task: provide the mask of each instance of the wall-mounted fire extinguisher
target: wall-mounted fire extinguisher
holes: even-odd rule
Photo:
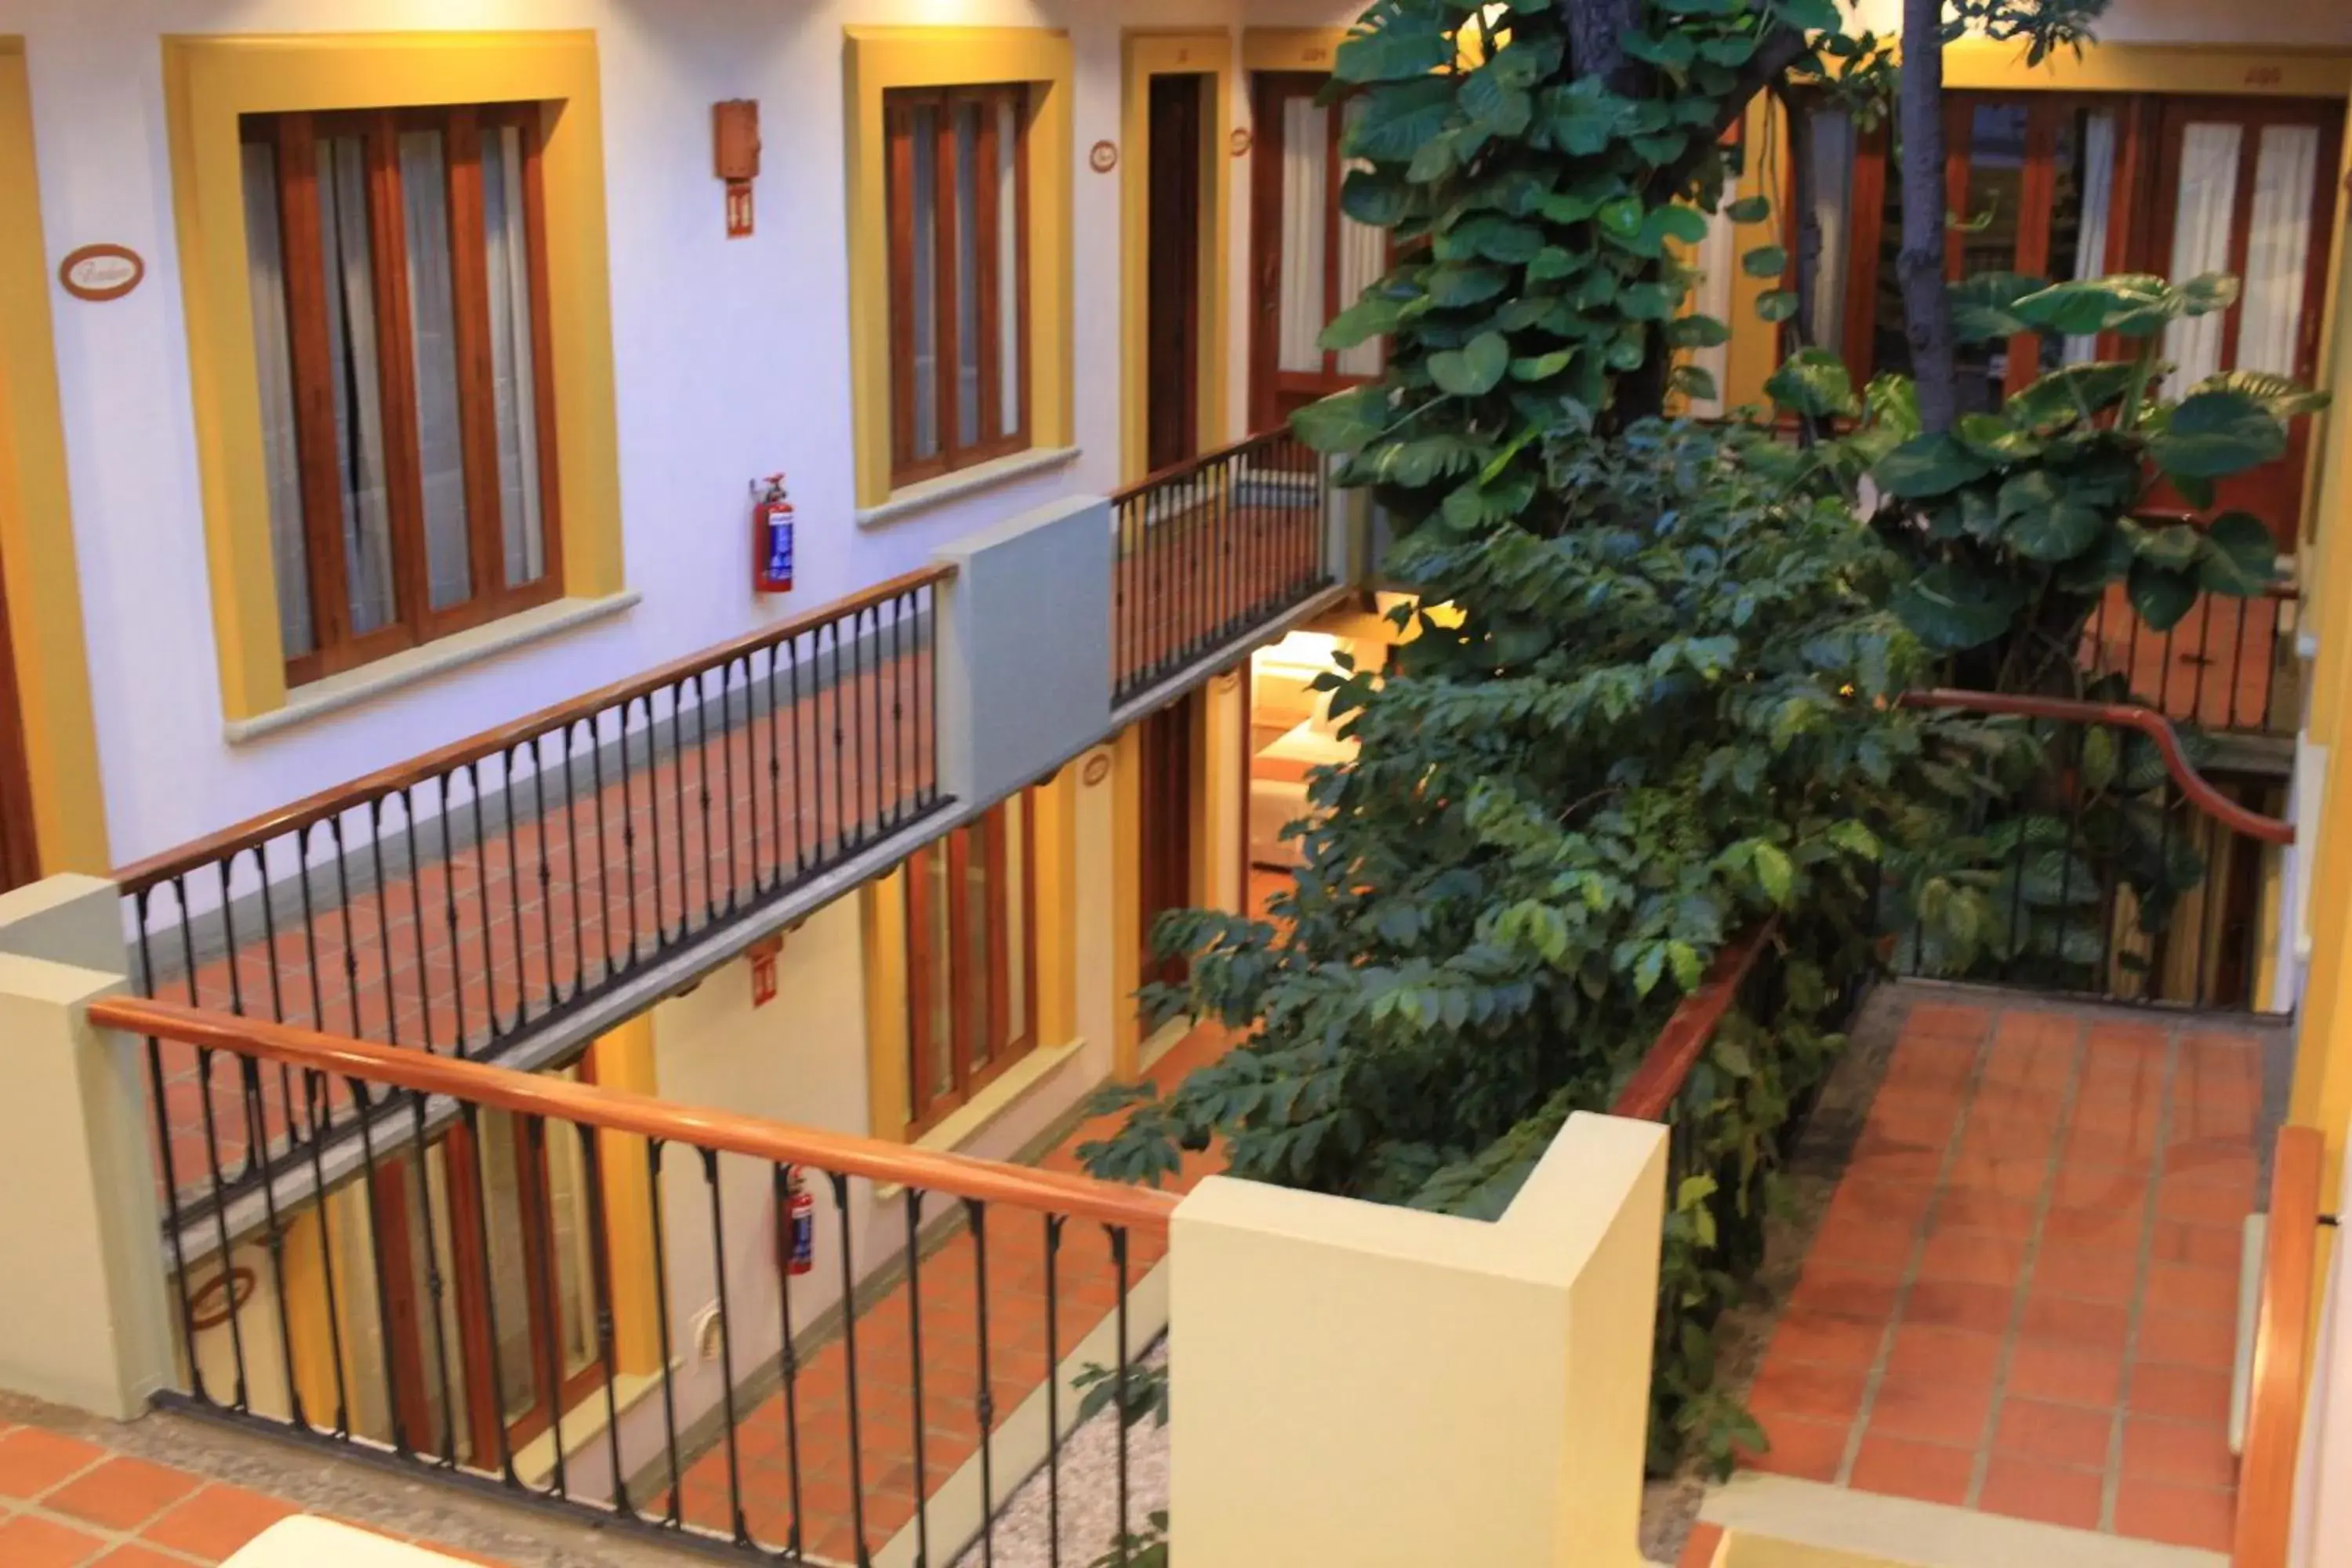
[[[779,1237],[786,1270],[793,1276],[808,1275],[814,1268],[814,1204],[797,1170],[791,1175],[784,1212],[779,1215]]]
[[[753,512],[753,558],[755,591],[763,595],[790,593],[793,584],[793,507],[786,497],[783,474],[778,473],[760,482],[765,490],[755,488],[758,497]]]

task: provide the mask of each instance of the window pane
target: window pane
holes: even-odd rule
[[[979,179],[980,131],[982,104],[964,101],[954,108],[954,197],[956,336],[956,446],[966,447],[978,445],[981,438],[981,316]]]
[[[243,144],[243,180],[251,301],[261,403],[263,447],[273,562],[283,653],[289,658],[311,652],[316,647],[309,588],[309,556],[304,527],[275,149],[269,142],[253,142]]]
[[[1328,111],[1308,97],[1290,97],[1283,105],[1281,268],[1278,310],[1278,367],[1286,372],[1320,373],[1325,361],[1318,339],[1327,321],[1325,307],[1326,222],[1328,206]]]
[[[1336,191],[1330,196],[1337,226],[1339,258],[1339,299],[1328,302],[1328,314],[1334,317],[1361,298],[1387,271],[1387,230],[1359,223],[1338,210]],[[1338,354],[1337,369],[1342,375],[1369,378],[1380,375],[1384,363],[1384,341],[1375,338]],[[1367,108],[1368,100],[1360,95],[1350,99],[1342,110],[1343,126],[1350,132]],[[1370,163],[1353,159],[1349,168],[1368,168]]]
[[[2184,282],[2208,272],[2227,272],[2242,128],[2236,123],[2210,122],[2186,125],[2179,157],[2179,184],[2176,195],[2174,240],[2167,277]],[[2168,395],[2179,396],[2189,387],[2221,370],[2224,312],[2171,321],[2167,330],[2163,353],[2177,367],[2168,384]]]
[[[939,171],[937,154],[940,110],[935,105],[921,105],[911,111],[910,256],[906,258],[911,295],[911,362],[913,424],[910,457],[919,461],[937,457],[942,450],[938,389],[940,335],[937,298]]]
[[[1020,252],[1023,240],[1019,200],[1023,181],[1021,163],[1021,94],[1017,89],[997,102],[998,195],[997,253],[1000,336],[1000,436],[1017,435],[1024,421],[1025,340],[1021,328],[1023,305]]]
[[[1843,353],[1852,229],[1852,173],[1855,156],[1855,133],[1852,117],[1843,111],[1817,111],[1811,116],[1810,146],[1812,173],[1813,212],[1820,236],[1818,263],[1810,303],[1814,333],[1822,346],[1833,353]],[[1729,323],[1732,318],[1726,312],[1718,317]]]
[[[915,874],[927,879],[929,928],[924,951],[929,962],[927,997],[929,1061],[918,1066],[929,1071],[930,1097],[949,1095],[957,1088],[954,1044],[956,1010],[953,983],[952,897],[949,877],[950,855],[943,842],[917,857]]]
[[[593,1253],[586,1177],[578,1129],[571,1123],[549,1121],[545,1129],[549,1202],[551,1209],[558,1318],[556,1328],[562,1368],[567,1378],[593,1363],[599,1355],[593,1322],[595,1294]],[[568,1081],[579,1081],[576,1068],[559,1075]]]
[[[495,414],[504,570],[509,586],[537,582],[545,573],[532,330],[531,291],[522,131],[519,126],[487,127],[480,141],[492,363],[492,402]]]
[[[968,978],[965,995],[959,997],[959,1005],[973,1043],[971,1067],[979,1069],[998,1058],[992,1020],[989,946],[992,921],[987,837],[984,828],[958,829],[966,852],[962,889],[961,932],[964,943],[964,971]]]
[[[2292,376],[2297,374],[2297,352],[2312,247],[2312,217],[2318,168],[2319,131],[2315,126],[2278,124],[2263,127],[2259,141],[2235,369],[2264,371]]]
[[[1960,214],[1960,276],[2015,270],[2021,222],[2022,190],[2030,110],[2021,103],[1979,104],[1970,110],[1969,145],[1952,152],[1968,158],[1966,210]],[[1960,404],[1964,411],[1990,409],[2001,403],[2010,344],[1998,342],[1959,344]]]
[[[2116,120],[2110,110],[2084,110],[2063,122],[2057,162],[2051,273],[2053,282],[2089,279],[2104,276],[2110,235],[2116,145]],[[2065,363],[2085,363],[2097,357],[2096,335],[2079,335],[2064,339],[2062,357]],[[2052,350],[2045,341],[2043,351],[2046,364]]]
[[[353,636],[363,636],[397,620],[385,471],[364,142],[358,136],[320,137],[316,149],[330,355],[337,442],[337,485],[343,529],[346,580]]]
[[[1005,966],[998,983],[1005,987],[1007,997],[1007,1042],[1022,1042],[1031,1034],[1026,979],[1031,968],[1030,936],[1025,925],[1027,851],[1030,832],[1029,797],[1025,791],[1008,799],[1002,808],[1004,823],[1004,879],[1002,905],[1005,934]]]
[[[451,251],[443,136],[437,130],[404,132],[398,141],[405,242],[429,602],[436,611],[473,597],[458,395]]]

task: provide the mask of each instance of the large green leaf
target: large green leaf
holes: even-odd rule
[[[1850,375],[1842,359],[1823,349],[1811,348],[1798,352],[1765,383],[1765,391],[1776,405],[1805,416],[1824,417],[1853,414],[1860,408],[1853,391]]]
[[[1920,500],[1946,494],[1991,473],[1993,465],[1947,433],[1919,436],[1897,447],[1876,464],[1871,475],[1883,492],[1899,499]]]
[[[2194,564],[2204,549],[2204,542],[2195,529],[2186,524],[2176,523],[2139,532],[2137,541],[2137,555],[2165,572],[2186,572]]]
[[[1727,342],[1730,336],[1729,327],[1718,319],[1701,313],[1692,313],[1675,319],[1664,329],[1665,338],[1670,346],[1677,348],[1703,348],[1718,346]]]
[[[2129,362],[2096,362],[2069,365],[2038,379],[2003,405],[2003,416],[2015,426],[2038,429],[2072,421],[2088,422],[2126,397],[2139,374],[2139,367]]]
[[[2134,563],[2128,581],[2128,595],[2135,610],[2149,629],[2163,633],[2178,624],[2194,605],[2199,593],[2196,577],[2188,573],[2168,570],[2144,557]]]
[[[2026,598],[2023,588],[2004,578],[1990,577],[1944,563],[1930,567],[1897,591],[1892,605],[1905,625],[1930,648],[1956,652],[1979,647],[2002,636]]]
[[[1386,389],[1375,384],[1351,388],[1300,408],[1291,418],[1292,430],[1308,446],[1318,452],[1352,454],[1359,451],[1381,434],[1392,417]]]
[[[1483,303],[1502,293],[1510,282],[1509,274],[1497,267],[1444,262],[1430,268],[1424,276],[1423,283],[1433,304],[1441,309],[1454,309]]]
[[[1474,121],[1499,137],[1517,138],[1525,132],[1533,118],[1534,100],[1523,88],[1513,84],[1491,64],[1475,71],[1462,82],[1459,101],[1462,109]]]
[[[1741,260],[1742,270],[1749,277],[1768,279],[1780,278],[1788,269],[1788,254],[1780,246],[1767,246],[1754,248],[1743,254]]]
[[[2319,412],[2328,406],[2329,395],[2306,388],[2291,378],[2270,372],[2242,370],[2221,373],[2199,384],[2191,393],[2220,391],[2242,394],[2261,405],[2273,417],[2283,421]]]
[[[2259,519],[2242,511],[2231,511],[2214,520],[2206,531],[2205,548],[2198,562],[2199,583],[2207,591],[2239,596],[2256,595],[2276,580],[2276,549],[2269,530]]]
[[[2145,336],[2158,331],[2181,312],[2180,296],[2158,276],[2129,274],[2061,283],[2020,298],[2011,306],[2015,315],[2032,327],[2053,334],[2086,335],[2111,331],[2132,336]]]
[[[1353,32],[1339,44],[1333,59],[1332,75],[1339,80],[1351,83],[1402,82],[1425,77],[1454,62],[1456,47],[1453,37],[1435,16],[1401,9],[1391,12],[1378,28]]]
[[[2098,508],[2084,504],[2069,493],[2064,484],[2047,468],[2032,468],[2013,475],[2000,487],[1999,504],[2009,539],[2026,559],[2048,563],[2066,562],[2090,549],[2110,527],[2110,518]]]
[[[1331,320],[1318,338],[1319,347],[1341,353],[1393,332],[1404,318],[1408,304],[1379,293],[1368,293]]]
[[[1773,290],[1759,296],[1756,304],[1757,314],[1762,321],[1771,323],[1779,323],[1794,319],[1800,309],[1799,296],[1792,290]]]
[[[1441,132],[1455,110],[1455,86],[1451,78],[1433,76],[1398,82],[1366,97],[1366,107],[1346,136],[1347,154],[1374,161],[1408,162],[1422,146]]]
[[[1620,295],[1621,308],[1629,320],[1660,321],[1670,319],[1681,301],[1681,290],[1667,284],[1657,282],[1634,283]]]
[[[1972,276],[1949,287],[1955,334],[1961,342],[2000,340],[2029,329],[2030,323],[2014,310],[2017,300],[2048,287],[2045,280],[2007,271],[1991,271]]]
[[[1341,211],[1360,224],[1378,227],[1391,227],[1403,219],[1411,206],[1412,193],[1410,185],[1391,168],[1358,168],[1350,170],[1342,186]]]
[[[1489,331],[1475,338],[1463,350],[1442,352],[1432,355],[1427,363],[1432,377],[1442,391],[1456,396],[1478,396],[1495,389],[1510,368],[1511,357],[1507,342],[1500,333]]]
[[[2219,479],[2240,473],[2284,456],[2287,444],[2287,430],[2263,405],[2242,392],[2218,390],[2194,393],[2174,408],[2165,426],[2149,439],[2149,455],[2168,474],[2197,479]]]

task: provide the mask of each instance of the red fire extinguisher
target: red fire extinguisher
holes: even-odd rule
[[[796,1171],[790,1179],[788,1197],[781,1228],[785,1254],[784,1261],[787,1271],[793,1276],[808,1275],[814,1268],[814,1203]]]
[[[790,593],[793,584],[793,507],[786,497],[783,474],[778,473],[761,482],[766,487],[755,505],[753,518],[753,559],[755,591],[763,594]]]

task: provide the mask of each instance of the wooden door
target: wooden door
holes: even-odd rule
[[[1197,74],[1150,76],[1147,255],[1147,471],[1157,473],[1184,462],[1200,452],[1200,379],[1203,94],[1212,79]]]
[[[1141,787],[1139,806],[1140,978],[1181,984],[1189,968],[1181,959],[1158,960],[1150,944],[1153,928],[1161,913],[1193,906],[1193,805],[1199,692],[1150,714],[1139,726]]]
[[[1325,325],[1383,274],[1390,259],[1386,233],[1346,219],[1339,204],[1346,169],[1339,150],[1353,103],[1323,106],[1316,100],[1327,79],[1313,74],[1265,72],[1255,76],[1253,88],[1256,130],[1252,160],[1252,282],[1256,302],[1252,316],[1250,428],[1258,432],[1278,426],[1299,406],[1378,376],[1383,368],[1382,346],[1375,342],[1341,353],[1323,350],[1317,342]]]
[[[2226,272],[2242,279],[2242,297],[2226,313],[2174,323],[2164,339],[2164,355],[2179,366],[2170,389],[2176,396],[2216,371],[2273,372],[2308,385],[2316,384],[2329,245],[2334,227],[2344,105],[2336,101],[2181,97],[2163,103],[2147,269],[2180,283],[2206,272]],[[2216,498],[2218,509],[2247,510],[2265,521],[2283,552],[2294,550],[2313,422],[2305,418],[2291,426],[2288,453],[2280,460],[2223,482]]]

